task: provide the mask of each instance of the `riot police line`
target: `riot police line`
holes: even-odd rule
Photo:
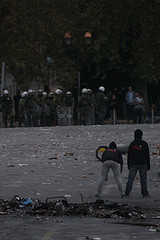
[[[78,124],[89,125],[94,124],[97,122],[102,123],[104,116],[105,118],[106,98],[104,93],[105,89],[104,87],[100,87],[97,94],[97,98],[95,98],[90,89],[83,88],[80,96],[78,100],[78,104],[79,108],[77,110],[77,105],[75,104],[75,100],[70,91],[68,91],[65,93],[60,89],[56,89],[55,92],[51,92],[48,94],[40,90],[37,91],[30,89],[21,93],[17,93],[12,99],[9,95],[8,90],[4,89],[3,95],[0,99],[0,108],[2,117],[1,122],[1,127],[33,127],[56,126],[54,125],[63,126],[70,126],[74,124]],[[98,115],[97,121],[96,119],[96,110]],[[78,120],[77,114],[80,118]]]

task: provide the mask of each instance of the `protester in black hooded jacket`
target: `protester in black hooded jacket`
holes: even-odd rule
[[[143,140],[142,139],[143,132],[141,130],[137,129],[135,132],[135,137],[134,141],[131,142],[129,148],[128,154],[128,158],[127,165],[128,163],[128,168],[129,170],[130,166],[137,165],[147,165],[147,170],[150,170],[150,161],[149,148],[147,143]]]
[[[111,160],[116,162],[120,164],[121,166],[121,173],[122,171],[123,165],[123,161],[121,152],[118,150],[116,145],[115,142],[111,142],[108,149],[105,149],[107,150],[103,153],[102,158],[102,162],[104,162],[108,160]]]
[[[128,165],[129,172],[128,179],[125,192],[126,196],[130,196],[129,195],[132,190],[132,188],[133,182],[138,170],[139,170],[141,185],[141,194],[145,197],[149,196],[149,194],[147,188],[147,170],[150,170],[150,161],[149,148],[147,142],[146,142],[143,140],[142,139],[143,132],[139,129],[137,129],[134,133],[134,141],[131,142],[129,146],[127,163]]]
[[[115,179],[118,186],[119,191],[122,198],[124,196],[123,191],[122,180],[121,176],[122,168],[123,164],[122,155],[117,149],[115,142],[111,142],[108,149],[103,153],[102,158],[103,165],[102,166],[101,175],[97,189],[95,196],[98,197],[99,197],[100,194],[105,181],[107,181],[108,177],[108,173],[110,169],[112,169],[114,176]]]

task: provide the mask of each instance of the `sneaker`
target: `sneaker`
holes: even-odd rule
[[[95,197],[99,198],[99,194],[95,194]]]
[[[128,194],[124,194],[120,196],[122,197],[120,198],[126,198],[130,196]]]
[[[125,198],[125,194],[121,194],[121,196],[120,194],[121,198]]]
[[[148,198],[152,196],[149,194],[147,195],[143,195],[143,198]]]

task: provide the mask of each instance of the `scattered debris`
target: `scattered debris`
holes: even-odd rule
[[[65,198],[69,197],[70,199],[71,195],[69,194],[64,195]]]
[[[160,225],[158,226],[151,226],[149,229],[149,231],[154,232],[160,232]]]
[[[15,167],[15,165],[7,165],[7,167]]]
[[[97,238],[93,237],[95,238],[88,236],[87,235],[85,239],[90,240],[101,240],[101,238],[98,238],[96,237]]]
[[[68,152],[63,155],[65,156],[73,156],[73,153],[70,153]]]
[[[18,165],[22,167],[23,166],[28,166],[28,164],[23,164],[19,163]]]
[[[152,232],[160,232],[160,225],[159,224],[155,224],[146,222],[147,223],[141,222],[125,222],[121,223],[123,222],[119,222],[117,223],[116,221],[116,224],[121,224],[130,225],[144,227],[148,227],[149,231]]]
[[[154,228],[150,228],[149,231],[152,232],[156,232],[156,229]]]
[[[95,175],[95,173],[91,172],[89,173],[87,174],[89,175]]]
[[[56,216],[60,215],[73,216],[90,216],[98,218],[102,218],[121,219],[123,218],[128,219],[144,219],[144,215],[140,208],[132,205],[123,204],[119,203],[110,203],[101,199],[98,199],[94,202],[85,202],[81,193],[82,203],[69,203],[65,197],[55,197],[47,198],[45,203],[37,199],[26,198],[22,198],[19,196],[15,196],[9,201],[0,198],[0,215],[5,214],[9,214],[15,212],[20,213],[24,213],[32,215],[39,215]]]
[[[32,202],[31,198],[27,198],[25,199],[20,203],[23,205],[28,205],[32,203]]]

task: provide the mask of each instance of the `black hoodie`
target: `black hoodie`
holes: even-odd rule
[[[123,164],[122,155],[118,149],[117,151],[117,146],[115,142],[111,142],[108,149],[105,149],[107,150],[103,153],[102,158],[102,162],[104,162],[108,160],[111,160],[116,162],[120,164],[121,166],[121,171],[122,173]]]
[[[147,170],[151,169],[150,168],[150,161],[149,148],[147,143],[143,140],[142,139],[143,132],[139,129],[137,129],[134,133],[134,141],[131,142],[129,146],[128,155],[128,162],[127,160],[129,170],[130,166],[139,165],[147,165]]]

